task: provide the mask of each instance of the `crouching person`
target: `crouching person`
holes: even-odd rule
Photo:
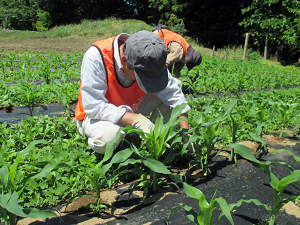
[[[81,68],[81,78],[78,101],[75,112],[76,123],[80,133],[87,138],[89,146],[95,151],[102,154],[105,153],[106,145],[115,139],[119,128],[129,125],[149,133],[150,129],[154,126],[155,119],[160,111],[166,120],[176,106],[187,102],[180,87],[182,83],[170,74],[166,66],[167,49],[161,38],[156,34],[144,30],[131,35],[124,33],[119,34],[118,36],[94,42],[84,55]],[[180,127],[189,129],[188,121],[180,121]],[[187,105],[183,111],[181,118],[187,118],[186,112],[191,108]],[[122,130],[120,140],[126,135]],[[146,118],[152,111],[150,120]],[[119,143],[116,143],[115,149]]]

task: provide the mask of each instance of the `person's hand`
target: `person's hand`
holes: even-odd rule
[[[144,116],[140,114],[139,114],[135,121],[133,122],[132,127],[137,129],[141,129],[144,133],[150,133],[151,127],[152,129],[154,128],[154,124],[147,118]]]

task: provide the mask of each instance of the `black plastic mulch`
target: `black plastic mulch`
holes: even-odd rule
[[[2,108],[0,111],[0,123],[2,123],[6,122],[9,124],[16,124],[25,119],[29,117],[29,111],[27,107],[16,106],[18,107],[5,108],[7,109]],[[33,112],[33,116],[40,116],[41,114],[48,115],[51,117],[55,116],[59,117],[63,116],[65,112],[64,108],[62,104],[54,103],[50,103],[34,108]],[[73,113],[76,107],[76,102],[70,105],[70,107]]]
[[[248,162],[244,160],[238,160],[238,165],[236,166],[221,156],[217,156],[213,161],[211,168],[212,175],[205,180],[200,182],[195,182],[191,179],[187,182],[200,190],[204,193],[207,201],[209,201],[217,190],[215,197],[223,197],[229,203],[234,203],[241,199],[257,199],[261,202],[266,204],[272,207],[273,201],[273,190],[269,183],[269,176],[263,171],[258,169]],[[161,225],[166,224],[166,220],[169,213],[173,206],[184,205],[192,206],[196,213],[199,209],[195,200],[187,196],[182,188],[166,196],[160,200],[140,206],[136,206],[136,210],[133,209],[123,215],[128,219],[121,219],[107,222],[107,225],[120,224],[124,225],[135,224],[150,224]],[[269,212],[262,207],[252,203],[248,204],[244,204],[240,207],[234,209],[237,210],[231,213],[235,224],[240,225],[248,225],[257,224],[261,221],[269,221]],[[295,169],[299,169],[299,164],[295,161],[293,157],[285,153],[277,153],[264,157],[263,160],[276,161],[283,161],[290,165]],[[300,219],[288,214],[284,211],[280,211],[275,221],[279,225],[295,225],[300,224]],[[184,210],[180,209],[171,216],[169,224],[179,225],[184,224],[195,224],[187,218]],[[290,174],[289,170],[282,166],[272,167],[272,172],[280,179]],[[291,150],[295,155],[300,156],[300,142],[293,147],[281,146],[271,146],[279,149],[283,148]],[[290,184],[284,192],[283,197],[286,198],[293,193],[297,193],[297,189]],[[218,217],[221,211],[219,207],[213,212],[213,224],[218,224]],[[224,215],[219,222],[219,224],[226,225],[231,224]],[[299,182],[294,185],[300,189]]]

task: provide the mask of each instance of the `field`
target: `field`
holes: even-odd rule
[[[146,137],[141,131],[126,126],[126,133],[136,133],[143,137],[144,141],[128,135],[114,153],[111,142],[105,155],[94,154],[72,121],[74,107],[77,101],[80,75],[80,65],[84,52],[92,42],[105,36],[73,35],[68,37],[49,37],[32,39],[28,37],[23,39],[7,38],[0,42],[0,97],[1,191],[0,210],[1,220],[7,224],[15,224],[17,219],[21,219],[17,224],[29,224],[37,220],[44,224],[60,223],[54,209],[60,210],[64,224],[164,224],[169,220],[169,224],[217,224],[219,215],[223,215],[220,224],[298,224],[300,176],[299,128],[300,114],[299,98],[300,70],[297,65],[283,66],[276,62],[262,60],[258,53],[249,51],[246,61],[242,59],[242,47],[220,49],[213,58],[211,50],[196,46],[203,54],[203,63],[192,70],[183,69],[181,79],[184,92],[192,109],[189,113],[190,131],[193,135],[188,137],[182,129],[176,128],[182,105],[173,110],[173,119],[164,125],[159,117],[152,133]],[[62,108],[62,116],[55,116],[47,110],[51,104]],[[195,152],[188,150],[188,142],[195,143]],[[50,220],[34,219],[50,217]]]

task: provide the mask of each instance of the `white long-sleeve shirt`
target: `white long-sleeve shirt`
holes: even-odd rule
[[[107,82],[106,71],[102,56],[99,51],[95,46],[91,46],[87,51],[84,56],[81,67],[81,94],[83,107],[84,111],[89,118],[93,119],[109,121],[116,124],[123,116],[127,112],[134,112],[129,106],[123,105],[117,107],[109,102],[105,97],[106,92],[108,88]],[[173,108],[183,103],[187,103],[185,98],[174,77],[168,72],[169,79],[167,87],[160,92],[154,94],[165,104]],[[115,38],[113,46],[114,50],[114,58],[116,75],[123,86],[128,87],[135,81],[126,76],[122,69],[120,58],[118,40],[124,41],[131,35],[123,33]],[[191,108],[187,105],[185,109],[181,112],[183,113],[189,110]]]

